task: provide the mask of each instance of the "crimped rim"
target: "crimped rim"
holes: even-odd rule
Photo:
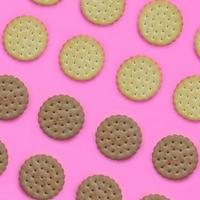
[[[173,101],[172,99],[174,110],[175,108],[176,113],[184,119],[192,122],[196,122],[200,121],[200,119],[193,119],[189,118],[184,115],[181,114],[176,107],[175,98],[175,93],[178,88],[182,83],[184,81],[191,78],[199,77],[200,79],[200,75],[190,75],[192,76],[188,76],[183,79],[177,84],[175,90],[174,88],[173,97]]]
[[[31,0],[32,2],[38,5],[42,6],[46,7],[44,6],[48,7],[53,6],[61,2],[63,0],[58,0],[57,2],[48,4],[43,3],[39,2],[34,1],[36,0]]]
[[[0,147],[1,145],[4,150],[6,155],[6,160],[5,165],[2,170],[1,172],[0,170],[0,175],[6,170],[8,163],[9,156],[8,155],[8,151],[4,143],[0,140]]]
[[[25,90],[25,95],[26,93],[27,100],[24,106],[24,108],[21,112],[20,111],[18,115],[10,118],[0,118],[0,120],[9,121],[9,120],[13,120],[17,118],[24,113],[27,107],[28,107],[29,99],[29,93],[27,88],[25,84],[18,78],[12,75],[0,75],[0,79],[1,77],[10,78],[11,78],[15,80],[16,81],[17,81],[21,84],[22,84]]]
[[[168,0],[153,0],[143,6],[143,8],[141,8],[139,14],[137,18],[137,27],[139,34],[142,38],[145,41],[151,45],[161,47],[167,46],[171,44],[177,40],[180,36],[182,32],[184,23],[183,22],[183,16],[179,8],[173,3]],[[158,44],[151,42],[144,37],[142,31],[140,29],[139,20],[140,22],[140,17],[142,13],[142,12],[145,8],[151,4],[158,2],[158,1],[163,2],[164,2],[168,3],[172,5],[176,8],[180,15],[181,19],[181,29],[179,33],[176,38],[173,39],[170,43],[164,44]]]
[[[90,19],[85,13],[83,8],[83,4],[82,6],[84,0],[80,0],[80,6],[81,12],[85,19],[91,23],[98,26],[103,26],[101,27],[106,26],[113,25],[115,23],[120,20],[120,19],[123,15],[125,11],[126,7],[126,2],[127,1],[123,0],[123,6],[124,4],[123,9],[123,11],[122,9],[121,15],[118,15],[120,16],[113,21],[109,23],[104,24],[106,23],[97,23]]]
[[[121,189],[118,183],[113,179],[108,176],[99,174],[100,175],[93,175],[86,178],[81,182],[76,192],[76,200],[81,200],[77,197],[79,196],[79,191],[83,185],[84,184],[90,179],[93,178],[99,178],[100,177],[101,178],[102,177],[107,179],[113,183],[114,184],[115,184],[118,189],[120,194],[120,198],[121,198],[120,200],[122,199],[122,193]]]
[[[4,49],[9,56],[18,61],[24,62],[28,62],[33,61],[39,58],[44,53],[47,48],[49,40],[47,28],[46,27],[42,21],[36,17],[29,15],[20,15],[22,16],[18,16],[9,21],[4,29],[2,36],[2,41]],[[18,19],[18,18],[22,18],[24,17],[28,17],[34,19],[40,23],[43,27],[45,30],[45,31],[47,38],[46,38],[47,40],[44,48],[41,53],[36,56],[36,57],[30,59],[24,60],[26,59],[21,59],[9,53],[10,52],[6,49],[5,44],[4,38],[5,36],[5,32],[10,24],[14,21]]]
[[[187,137],[179,134],[171,134],[173,135],[169,135],[164,137],[157,142],[153,149],[152,156],[152,161],[154,168],[158,174],[159,174],[163,177],[169,180],[177,181],[182,180],[188,177],[194,172],[197,167],[199,159],[198,156],[199,156],[198,153],[197,149],[193,142]],[[159,170],[156,168],[154,160],[154,154],[157,147],[161,142],[168,138],[170,138],[171,137],[178,137],[183,139],[189,142],[189,144],[190,142],[195,151],[196,157],[195,164],[193,170],[185,176],[178,178],[170,178],[161,174]]]
[[[134,156],[134,154],[140,149],[142,141],[142,132],[140,127],[137,122],[130,117],[126,116],[127,115],[123,115],[117,114],[119,115],[112,115],[108,117],[107,117],[102,121],[101,122],[97,128],[96,133],[96,140],[95,138],[96,145],[99,150],[103,155],[112,160],[119,161],[126,160]],[[118,117],[125,118],[132,121],[137,127],[139,131],[139,138],[140,140],[137,147],[135,151],[135,153],[128,155],[130,156],[128,156],[124,158],[116,159],[118,158],[112,158],[106,154],[102,151],[98,144],[97,137],[97,133],[98,135],[99,130],[102,126],[104,122],[108,121],[110,119],[114,117]]]
[[[59,57],[59,65],[63,73],[72,80],[78,81],[81,82],[86,82],[92,80],[98,76],[103,69],[105,64],[105,51],[100,42],[97,41],[94,37],[87,35],[76,35],[78,36],[74,36],[70,38],[63,44],[61,50],[60,48]],[[68,74],[64,71],[61,61],[62,53],[63,50],[68,43],[69,42],[74,39],[78,38],[82,38],[80,37],[92,39],[93,40],[98,44],[102,51],[102,57],[103,57],[102,61],[102,65],[100,69],[99,69],[95,75],[87,79],[79,79]]]
[[[65,182],[65,172],[60,162],[57,162],[59,161],[50,155],[44,154],[37,154],[35,155],[34,155],[26,159],[22,165],[19,171],[19,175],[18,180],[20,184],[21,187],[25,193],[29,196],[33,198],[33,196],[25,190],[22,184],[21,178],[22,170],[23,170],[25,166],[28,161],[34,159],[32,158],[41,157],[47,157],[52,160],[55,161],[58,166],[62,172],[63,176],[63,184],[62,184],[57,192],[58,193],[56,193],[51,197],[47,199],[51,199],[59,194],[62,190],[64,186]]]
[[[67,140],[72,138],[77,135],[78,135],[78,134],[83,127],[84,126],[85,118],[85,114],[82,106],[75,98],[68,95],[65,95],[61,94],[59,95],[55,95],[51,97],[48,98],[48,99],[44,101],[39,110],[38,115],[38,121],[39,125],[42,130],[48,137],[58,140]],[[73,135],[69,136],[70,137],[62,138],[56,137],[52,135],[48,134],[42,126],[41,123],[42,125],[41,115],[43,106],[45,106],[47,102],[57,97],[66,97],[72,100],[73,101],[74,101],[79,105],[81,112],[83,116],[83,120],[81,125],[79,131]]]
[[[150,100],[156,96],[160,89],[163,81],[163,76],[160,66],[155,60],[148,56],[144,55],[134,55],[136,56],[131,56],[127,59],[123,61],[123,62],[120,66],[117,71],[116,78],[116,82],[118,90],[123,96],[132,101],[139,102],[145,102]],[[139,57],[143,57],[148,59],[152,61],[157,67],[159,71],[160,75],[160,80],[158,89],[154,94],[147,98],[139,100],[140,99],[136,99],[126,95],[122,92],[119,86],[119,73],[121,69],[122,65],[131,59],[134,59]]]

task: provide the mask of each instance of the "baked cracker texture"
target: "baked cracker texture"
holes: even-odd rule
[[[96,143],[98,148],[101,152],[103,154],[107,157],[114,160],[119,160],[126,159],[132,156],[136,153],[140,146],[142,138],[142,136],[140,128],[134,120],[129,117],[122,115],[117,115],[106,118],[102,123],[101,121],[101,123],[97,129],[96,136]]]
[[[0,78],[0,120],[10,120],[14,119],[18,117],[23,113],[27,106],[28,102],[28,92],[26,87],[22,81],[17,78],[13,76],[7,75],[1,75]]]
[[[152,194],[148,195],[142,198],[141,200],[171,200],[166,197],[162,195],[156,194]]]
[[[30,61],[35,59],[39,57],[44,51],[47,45],[48,39],[48,34],[46,28],[42,22],[38,19],[32,16],[19,16],[12,20],[6,27],[3,34],[3,41],[4,47],[7,53],[14,58],[21,61]]]
[[[122,200],[122,197],[121,190],[118,185],[114,180],[107,176],[101,175],[95,175],[90,177],[89,177],[82,182],[79,187],[76,194],[76,200],[90,200],[88,199],[97,200],[95,199],[102,200],[108,200],[106,199],[113,200]]]
[[[46,155],[36,155],[29,158],[29,159],[25,161],[20,170],[19,177],[20,184],[23,190],[31,197],[38,200],[45,200],[50,199],[57,195],[62,190],[65,180],[64,182],[65,176],[64,171],[61,165],[57,160],[50,156]]]
[[[162,46],[167,45],[171,43],[177,39],[182,31],[183,21],[181,13],[177,7],[169,1],[165,0],[154,0],[149,3],[145,5],[143,9],[141,11],[138,18],[138,27],[140,35],[148,42],[154,45],[157,45]]]
[[[119,91],[125,96],[130,99],[134,101],[143,101],[148,100],[153,97],[157,93],[160,88],[162,80],[162,77],[161,72],[159,66],[155,61],[150,58],[146,56],[133,56],[135,57],[131,57],[123,62],[123,63],[120,67],[117,73],[117,83]]]
[[[8,153],[5,145],[0,141],[0,175],[4,172],[8,164]]]
[[[195,121],[200,121],[200,76],[198,75],[193,75],[182,80],[176,87],[174,91],[173,97],[173,101],[174,107],[177,113],[184,118],[188,120]]]
[[[62,0],[32,0],[33,2],[43,6],[49,6],[54,5],[60,2]]]
[[[84,121],[84,113],[83,109],[78,101],[74,99],[74,98],[67,95],[55,95],[44,102],[40,109],[38,116],[38,118],[40,126],[44,133],[51,137],[55,139],[61,140],[68,139],[78,134],[83,125]]]
[[[65,75],[75,80],[84,81],[90,80],[99,74],[99,73],[103,67],[104,63],[104,57],[105,57],[103,48],[102,47],[99,42],[98,42],[93,38],[89,36],[75,36],[67,41],[61,49],[59,59],[61,68]]]
[[[94,24],[103,26],[112,24],[120,19],[124,12],[125,8],[125,0],[97,0],[81,0],[81,8],[83,15],[86,19]]]
[[[169,135],[158,142],[153,151],[152,158],[152,160],[154,167],[159,174],[164,177],[173,180],[182,179],[187,177],[191,174],[192,174],[196,167],[198,162],[198,153],[196,148],[192,142],[187,138],[181,135]]]
[[[195,35],[194,43],[195,51],[198,57],[199,56],[200,58],[200,29],[198,29]]]

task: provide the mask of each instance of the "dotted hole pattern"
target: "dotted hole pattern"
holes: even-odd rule
[[[153,162],[156,169],[161,175],[167,178],[172,179],[179,179],[184,178],[191,174],[196,167],[198,160],[198,154],[196,149],[192,142],[189,139],[179,135],[172,135],[162,139],[156,146],[154,149],[153,156]]]
[[[19,79],[12,76],[11,76],[3,75],[5,76],[0,76],[0,119],[7,120],[15,118],[22,114],[26,107],[28,103],[28,92],[26,87],[25,86]]]
[[[140,129],[136,123],[132,119],[125,116],[118,115],[116,116],[112,116],[104,120],[100,125],[97,130],[96,137],[96,142],[98,147],[103,154],[108,157],[112,159],[125,159],[135,154],[139,147],[141,143],[141,133]]]
[[[131,99],[136,100],[146,100],[150,98],[156,94],[160,87],[161,81],[161,73],[158,65],[151,59],[147,57],[143,56],[138,56],[127,59],[123,64],[122,64],[118,72],[117,83],[118,81],[118,86],[123,95],[124,95]]]
[[[123,0],[114,0],[116,1],[110,0],[97,0],[99,1],[93,0],[81,0],[81,6],[83,14],[87,19],[93,23],[101,25],[108,25],[113,23],[119,19],[122,15],[124,11],[125,7],[125,1]]]
[[[100,71],[103,66],[104,60],[104,53],[103,49],[99,43],[94,39],[88,36],[76,36],[78,37],[74,37],[65,43],[65,44],[61,51],[60,56],[60,62],[62,69],[63,70],[65,74],[74,79],[81,80],[88,80],[96,76]]]
[[[159,45],[164,45],[169,44],[175,40],[178,37],[182,30],[182,17],[180,12],[176,7],[176,6],[167,1],[159,0],[158,1],[154,1],[146,5],[140,14],[139,19],[139,28],[140,32],[145,39],[151,43]]]
[[[42,106],[39,113],[39,122],[41,127],[45,133],[51,137],[58,139],[66,139],[71,137],[78,133],[82,127],[82,126],[84,122],[84,115],[83,110],[81,106],[74,98],[68,96],[62,95],[58,95],[60,96],[54,96],[48,99]]]
[[[180,82],[176,88],[174,94],[174,103],[176,111],[182,116],[187,119],[192,120],[200,120],[200,76],[190,76],[192,77],[188,77]]]
[[[0,176],[2,174],[6,167],[8,163],[8,157],[7,150],[4,144],[0,141]]]
[[[51,198],[57,194],[62,188],[64,184],[64,172],[61,165],[54,159],[52,157],[44,155],[38,155],[30,158],[29,160],[25,161],[25,162],[21,169],[20,174],[20,182],[22,186],[23,189],[31,196],[37,199],[47,199]]]
[[[37,19],[33,17],[29,16],[20,16],[11,21],[7,26],[4,32],[4,46],[7,52],[12,56],[17,59],[24,60],[31,60],[37,58],[44,50],[47,44],[47,32],[45,26]]]
[[[93,176],[88,178],[80,185],[78,190],[77,193],[77,200],[92,200],[96,199],[101,200],[121,200],[122,198],[121,191],[119,187],[115,182],[115,181],[108,177],[100,175],[96,176]]]

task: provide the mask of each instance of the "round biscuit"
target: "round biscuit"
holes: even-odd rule
[[[194,44],[196,54],[200,57],[200,29],[198,29],[195,35]]]
[[[136,153],[140,146],[142,138],[141,130],[140,129],[136,122],[132,119],[126,116],[122,115],[116,115],[107,118],[102,122],[101,123],[97,129],[96,136],[96,143],[98,148],[101,152],[103,154],[107,157],[114,160],[119,160],[126,159],[132,156]]]
[[[96,175],[89,177],[82,182],[79,187],[76,194],[76,200],[83,200],[94,199],[103,200],[107,199],[112,200],[122,200],[122,197],[121,190],[118,185],[114,180],[107,176],[101,175]]]
[[[83,14],[86,19],[94,24],[103,26],[112,24],[120,19],[120,18],[123,14],[125,9],[125,0],[97,0],[99,1],[93,0],[81,0],[81,9]]]
[[[0,141],[0,175],[4,172],[8,164],[8,153],[6,148],[4,144]]]
[[[162,195],[156,194],[152,194],[148,195],[142,198],[141,200],[170,200],[168,198]]]
[[[175,5],[170,2],[166,0],[154,0],[152,1],[146,5],[144,7],[140,13],[138,19],[138,27],[140,35],[148,42],[152,44],[162,46],[167,45],[171,43],[177,39],[182,31],[183,22],[181,13]]]
[[[62,190],[65,180],[64,181],[65,177],[64,171],[61,165],[57,160],[50,156],[46,155],[35,155],[26,160],[22,166],[19,173],[19,178],[20,184],[22,188],[26,194],[35,199],[40,200],[47,200],[52,198],[56,196]]]
[[[198,153],[196,148],[192,142],[187,138],[183,136],[179,135],[170,135],[160,140],[154,148],[152,155],[152,160],[154,167],[159,174],[164,177],[173,180],[182,179],[187,177],[191,174],[192,174],[196,167],[198,162]]]
[[[0,75],[0,120],[9,120],[14,119],[18,117],[23,113],[27,106],[28,102],[28,92],[26,87],[22,81],[15,77],[6,75],[2,75],[1,77]]]
[[[76,36],[67,41],[60,52],[59,61],[60,59],[60,64],[61,68],[65,75],[66,75],[75,80],[84,81],[89,80],[95,77],[101,70],[103,66],[104,62],[104,51],[99,42],[97,42],[94,38],[87,36]]]
[[[3,34],[3,41],[4,47],[7,53],[14,58],[21,61],[28,61],[33,60],[37,58],[42,54],[45,49],[47,45],[48,36],[46,28],[42,22],[38,19],[34,17],[30,16],[19,16],[21,17],[17,17],[10,22],[6,27]]]
[[[32,0],[33,2],[43,6],[49,6],[54,5],[60,2],[62,0]]]
[[[178,84],[174,92],[173,97],[173,101],[174,107],[178,114],[182,116],[184,118],[188,120],[195,121],[200,121],[200,76],[198,75],[193,75],[195,76],[191,76],[184,79]]]
[[[78,134],[83,125],[84,121],[84,114],[83,109],[78,101],[71,97],[66,95],[56,95],[52,97],[51,97],[43,103],[38,114],[38,119],[40,126],[44,133],[51,137],[55,139],[61,140],[68,139]]]
[[[130,58],[123,63],[120,67],[117,74],[117,84],[119,89],[122,94],[132,100],[137,101],[141,101],[148,100],[154,96],[158,91],[160,87],[161,83],[161,74],[160,69],[158,65],[155,61],[150,58],[146,56],[136,56]]]

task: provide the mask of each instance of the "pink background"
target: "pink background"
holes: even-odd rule
[[[200,73],[200,62],[193,50],[193,39],[195,32],[200,25],[200,14],[199,10],[200,4],[199,0],[172,0],[182,12],[184,20],[184,27],[181,35],[175,43],[166,47],[154,47],[142,40],[137,31],[137,17],[140,10],[148,0],[127,0],[126,9],[122,18],[112,26],[104,27],[99,27],[89,23],[81,15],[79,4],[79,0],[64,0],[58,5],[51,7],[43,7],[36,5],[29,0],[7,0],[0,3],[0,31],[1,35],[6,24],[13,18],[19,15],[32,15],[38,17],[46,24],[49,34],[48,48],[40,58],[32,62],[23,63],[14,60],[5,53],[2,45],[0,45],[0,74],[11,74],[20,78],[27,85],[30,95],[30,101],[27,109],[23,115],[16,120],[8,122],[0,121],[0,138],[7,146],[9,153],[9,164],[6,170],[0,178],[0,199],[5,200],[29,200],[20,187],[18,181],[18,172],[23,161],[33,154],[42,153],[51,154],[61,162],[65,170],[66,176],[66,182],[63,189],[55,199],[60,200],[75,200],[75,192],[80,182],[89,175],[98,174],[104,174],[113,177],[119,184],[122,190],[124,200],[136,200],[149,193],[160,193],[166,195],[172,200],[200,200],[200,167],[196,169],[192,176],[182,181],[170,181],[159,176],[153,168],[151,161],[151,155],[153,147],[162,137],[172,133],[180,133],[191,138],[200,152],[200,124],[186,121],[177,115],[172,104],[172,94],[177,83],[186,76]],[[118,91],[115,82],[116,72],[122,62],[130,56],[138,54],[146,54],[156,60],[160,65],[163,75],[163,84],[158,94],[148,102],[140,103],[132,102],[123,97]],[[59,51],[65,41],[73,35],[88,34],[99,40],[105,49],[106,57],[105,65],[101,73],[92,81],[80,83],[65,77],[59,67],[58,60]],[[117,162],[106,158],[97,150],[95,142],[95,133],[97,125],[106,117],[115,114],[126,114],[135,119],[141,127],[143,135],[143,143],[137,154],[129,160]],[[39,127],[37,120],[37,115],[40,105],[50,96],[61,93],[71,95],[80,101],[85,111],[85,124],[79,135],[68,141],[56,141],[43,134]]]

